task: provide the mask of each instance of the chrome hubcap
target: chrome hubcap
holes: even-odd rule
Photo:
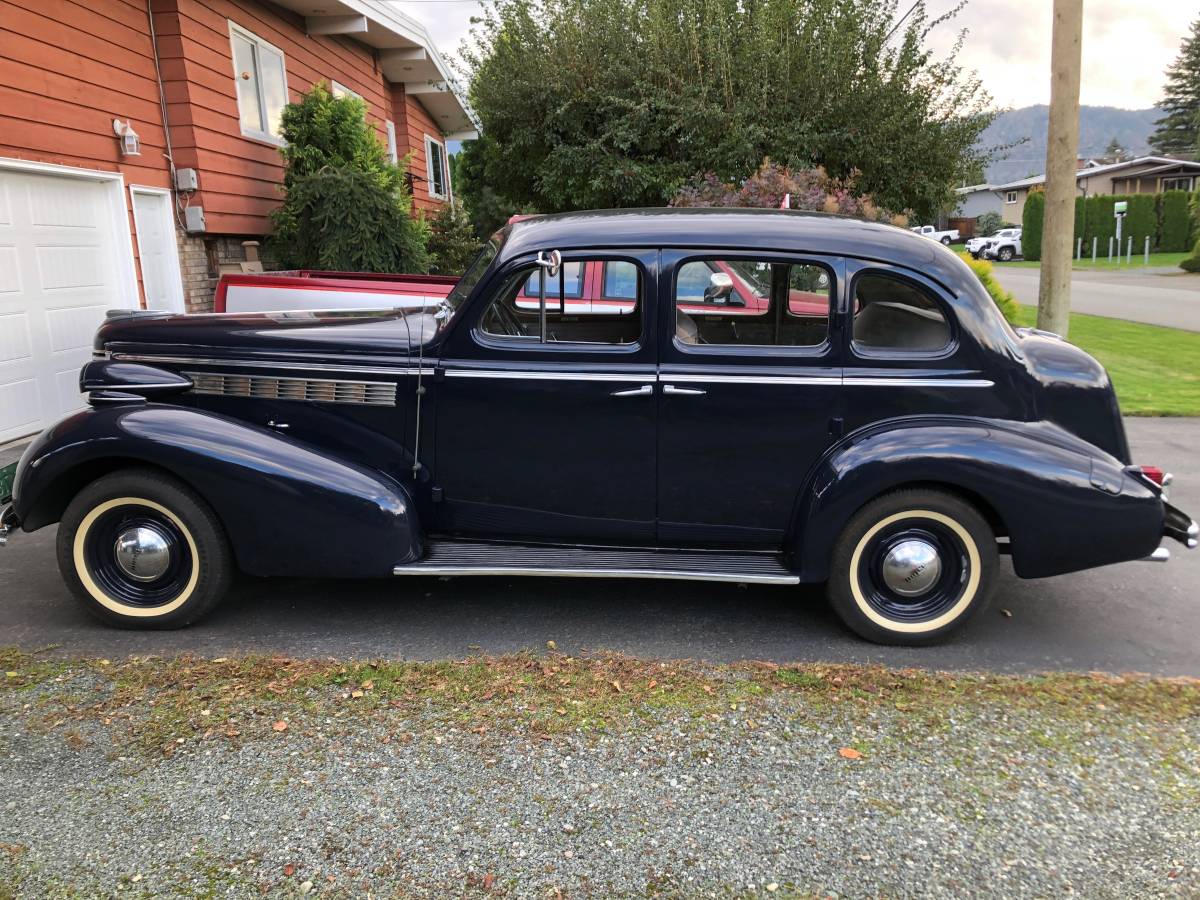
[[[883,579],[888,589],[903,597],[917,597],[929,591],[937,582],[941,573],[942,564],[937,548],[926,540],[908,539],[897,544],[889,550],[883,561],[882,570]]]
[[[167,535],[152,526],[140,525],[128,529],[120,533],[115,543],[114,552],[117,563],[125,575],[139,582],[149,582],[160,578],[167,570],[171,562],[171,543]]]

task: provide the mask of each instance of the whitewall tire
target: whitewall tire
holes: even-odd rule
[[[60,570],[73,595],[89,613],[110,624],[133,628],[176,628],[189,624],[218,604],[231,583],[234,570],[232,556],[221,524],[207,504],[184,484],[165,474],[153,469],[123,469],[104,476],[83,489],[68,505],[58,528],[57,551]]]
[[[988,522],[971,504],[951,493],[930,489],[904,489],[879,497],[860,510],[845,527],[834,550],[828,590],[831,604],[848,627],[867,640],[883,644],[912,645],[931,643],[957,629],[989,602],[995,584],[998,559],[995,536]]]

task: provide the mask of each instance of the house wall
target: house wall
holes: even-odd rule
[[[165,145],[146,6],[135,0],[106,0],[102,4],[69,0],[0,0],[0,156],[123,174],[125,182],[124,200],[133,238],[131,251],[136,259],[137,244],[128,185],[169,187],[169,174],[164,159]],[[131,122],[141,141],[141,156],[122,158],[112,123],[115,118]],[[143,304],[140,269],[137,265],[139,302]]]
[[[406,152],[411,153],[409,169],[415,176],[412,181],[413,205],[415,210],[424,212],[428,215],[440,208],[444,201],[430,197],[426,180],[427,166],[425,139],[426,134],[445,143],[440,130],[428,113],[413,96],[407,95],[403,84],[390,84],[400,157],[403,158]],[[448,160],[446,179],[449,181]]]
[[[316,82],[335,80],[362,96],[368,107],[368,117],[382,141],[387,141],[384,120],[390,116],[390,93],[370,49],[344,36],[306,36],[303,18],[254,0],[153,0],[177,168],[194,167],[199,172],[199,189],[189,202],[203,207],[209,234],[262,235],[269,231],[269,212],[279,204],[283,167],[278,145],[241,134],[229,26],[230,21],[280,49],[284,54],[289,100],[294,102]]]
[[[975,218],[986,212],[1001,213],[1002,197],[995,191],[977,191],[962,196],[956,209],[956,215],[965,218]]]
[[[1016,189],[1016,203],[1010,203],[1004,202],[1004,197],[1009,192],[999,191],[1001,201],[1000,212],[1003,222],[1014,225],[1021,225],[1023,220],[1023,211],[1029,192],[1028,188]]]

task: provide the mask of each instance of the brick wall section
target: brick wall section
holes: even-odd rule
[[[241,263],[246,260],[246,252],[241,242],[248,240],[260,240],[259,236],[213,236],[185,235],[181,233],[177,235],[186,312],[191,313],[213,312],[215,291],[219,280],[221,266]],[[270,271],[279,267],[265,247],[259,246],[259,257],[265,270]]]

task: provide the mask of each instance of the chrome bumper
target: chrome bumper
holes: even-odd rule
[[[1165,514],[1163,528],[1163,536],[1181,542],[1187,549],[1195,549],[1200,543],[1200,524],[1191,519],[1188,515],[1164,500]],[[1169,561],[1171,553],[1168,547],[1159,547],[1150,555],[1142,559],[1146,561],[1163,562]]]
[[[10,503],[0,511],[0,547],[7,545],[8,535],[19,527],[19,523],[12,505]]]

